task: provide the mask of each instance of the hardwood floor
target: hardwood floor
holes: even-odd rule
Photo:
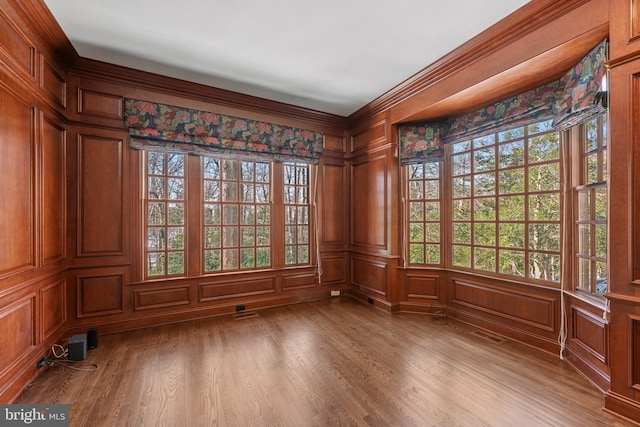
[[[88,360],[100,366],[94,372],[80,372],[52,366],[20,397],[23,403],[70,403],[72,426],[459,426],[628,426],[634,424],[603,411],[604,396],[563,360],[510,341],[497,342],[475,333],[477,329],[452,320],[441,322],[419,314],[389,314],[345,297],[258,311],[258,316],[235,320],[232,315],[100,336],[98,349],[88,351]]]

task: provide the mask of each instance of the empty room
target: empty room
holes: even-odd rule
[[[640,7],[636,0],[362,1],[295,2],[291,0],[223,2],[0,0],[0,375],[0,425],[265,426],[624,426],[640,424],[640,195],[640,179],[640,39]]]

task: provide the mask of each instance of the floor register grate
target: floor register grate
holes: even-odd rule
[[[485,339],[497,344],[499,344],[505,342],[505,339],[501,337],[491,334],[481,330],[477,330],[472,332],[471,333],[471,334]]]

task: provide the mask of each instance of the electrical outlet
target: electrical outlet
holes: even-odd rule
[[[373,305],[374,303],[374,299],[370,297],[368,297],[368,300],[367,300],[369,304]]]
[[[245,305],[243,304],[239,304],[238,306],[237,304],[235,308],[236,312],[244,311],[245,309]]]
[[[47,359],[43,357],[37,363],[37,369],[39,369],[43,366],[49,363]]]
[[[331,291],[331,295],[332,297],[339,296],[340,296],[340,290],[333,290]]]

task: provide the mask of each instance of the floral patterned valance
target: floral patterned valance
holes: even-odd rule
[[[606,110],[606,96],[599,92],[602,78],[606,72],[604,64],[607,57],[607,42],[604,40],[560,79],[469,113],[439,122],[401,125],[399,130],[400,160],[403,165],[432,161],[441,161],[444,157],[444,144],[475,138],[492,133],[506,130],[533,122],[553,119],[554,129],[564,130],[583,122]]]
[[[185,152],[197,154],[218,153],[239,157],[261,157],[279,161],[298,161],[317,164],[323,149],[323,135],[318,132],[290,127],[259,121],[240,118],[209,112],[168,105],[147,101],[125,98],[125,122],[129,129],[131,147],[138,149],[151,149],[160,148],[165,150]]]

